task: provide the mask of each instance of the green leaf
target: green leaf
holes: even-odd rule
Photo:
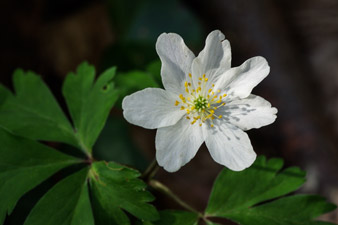
[[[327,222],[315,221],[310,221],[313,219],[336,208],[333,204],[327,203],[324,198],[318,196],[308,195],[298,195],[294,196],[291,196],[279,199],[272,202],[248,209],[238,210],[227,217],[241,224],[248,225],[259,225],[263,224],[280,225],[319,225],[332,224]]]
[[[198,223],[198,219],[199,219],[197,214],[192,212],[183,211],[173,210],[163,210],[165,211],[160,211],[160,220],[157,221],[152,224],[157,225],[197,225]]]
[[[107,70],[99,77],[94,84],[95,75],[95,71],[94,67],[85,62],[80,65],[77,69],[77,74],[71,73],[66,77],[63,86],[63,90],[62,90],[77,132],[77,136],[81,146],[85,151],[90,152],[92,147],[105,124],[106,120],[111,109],[116,100],[117,100],[118,92],[114,87],[112,80],[115,74],[115,67]]]
[[[24,224],[25,225],[94,225],[94,220],[89,197],[87,181],[86,180],[88,172],[88,167],[87,167],[65,178],[58,183],[43,196],[31,211]]]
[[[298,168],[294,167],[287,168],[281,171],[283,164],[282,159],[271,159],[267,161],[264,157],[259,157],[251,167],[243,171],[239,172],[232,171],[228,169],[224,169],[216,179],[205,214],[209,217],[221,217],[231,219],[244,225],[273,224],[287,225],[290,224],[323,224],[317,222],[309,221],[323,213],[332,210],[332,205],[327,203],[322,200],[314,199],[310,196],[303,197],[295,196],[284,198],[254,207],[258,204],[282,196],[298,189],[304,182],[305,173]],[[283,216],[289,218],[289,220],[279,220]],[[281,217],[277,217],[278,213]]]
[[[34,141],[14,136],[0,128],[0,141],[1,145],[0,152],[0,197],[1,201],[0,208],[0,224],[2,224],[7,213],[10,214],[17,202],[23,195],[46,179],[59,170],[74,163],[78,163],[79,160],[61,153],[51,148]]]
[[[134,70],[136,71],[132,71],[125,73],[119,73],[115,80],[116,80],[116,84],[119,89],[121,92],[121,97],[123,97],[134,92],[150,87],[159,87],[159,86],[150,74],[142,71],[140,71]]]
[[[0,107],[0,126],[3,127],[17,135],[35,140],[56,141],[62,142],[77,146],[77,144],[72,127],[59,106],[51,92],[39,76],[32,72],[24,73],[21,69],[14,71],[13,80],[15,94],[11,93],[3,87],[0,88],[1,89],[0,93],[6,93],[7,98],[1,97],[0,103],[4,102]]]
[[[241,172],[237,172],[226,169],[223,170],[217,178],[214,184],[207,208],[205,213],[209,216],[222,216],[226,217],[232,211],[243,208],[247,208],[260,202],[284,195],[299,188],[305,182],[305,173],[296,167],[290,167],[280,172],[284,162],[280,159],[272,159],[266,161],[265,157],[259,157],[251,167]]]
[[[90,184],[93,195],[93,204],[95,208],[94,211],[95,219],[98,224],[103,224],[107,225],[114,224],[120,224],[125,225],[130,223],[128,216],[122,211],[124,210],[136,217],[142,220],[152,221],[158,219],[158,214],[155,208],[147,203],[154,199],[152,195],[145,190],[146,184],[141,180],[137,178],[141,175],[137,171],[113,162],[108,163],[102,162],[96,162],[92,164]]]
[[[3,105],[3,104],[7,98],[7,97],[11,96],[11,92],[5,87],[1,84],[0,85],[0,106]]]

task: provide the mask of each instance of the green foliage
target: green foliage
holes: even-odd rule
[[[129,218],[127,216],[122,210],[123,209],[138,218],[143,220],[147,220],[151,221],[157,219],[158,215],[156,209],[147,202],[153,201],[153,196],[149,193],[145,191],[146,185],[141,180],[137,179],[140,175],[137,171],[112,162],[108,163],[100,162],[92,164],[90,185],[93,191],[95,205],[99,210],[95,211],[98,224],[122,224],[120,225],[130,224]]]
[[[160,220],[154,222],[154,225],[197,225],[198,223],[198,219],[199,219],[197,214],[192,212],[181,211],[175,210],[163,210],[165,211],[160,211]]]
[[[239,210],[233,212],[227,216],[228,218],[240,223],[240,224],[247,225],[275,224],[282,225],[317,225],[332,224],[327,222],[315,221],[311,221],[315,218],[336,208],[333,204],[327,203],[322,197],[310,195],[296,195],[283,198],[261,205],[252,208]]]
[[[98,160],[112,160],[134,165],[139,168],[144,167],[141,156],[136,154],[136,147],[129,142],[126,123],[111,118],[105,126],[108,115],[118,96],[122,96],[147,87],[159,87],[160,77],[160,63],[156,61],[148,65],[146,71],[132,71],[118,74],[114,79],[115,68],[109,69],[95,80],[95,68],[87,63],[80,64],[76,73],[70,73],[65,80],[62,89],[72,122],[69,121],[50,91],[38,75],[31,72],[16,71],[13,77],[14,93],[0,85],[0,141],[2,145],[0,149],[0,225],[4,223],[7,214],[11,214],[20,198],[60,170],[69,167],[81,169],[62,177],[52,188],[45,193],[32,209],[25,221],[24,225],[127,225],[132,224],[155,225],[196,225],[202,220],[209,225],[215,225],[216,218],[229,219],[244,225],[258,225],[262,224],[281,225],[323,225],[328,223],[312,220],[319,216],[334,209],[334,205],[328,203],[321,197],[310,195],[283,196],[298,189],[305,181],[305,173],[296,167],[292,167],[281,170],[284,162],[280,159],[271,159],[267,161],[264,157],[259,157],[252,167],[240,172],[235,172],[225,168],[215,181],[205,213],[165,210],[158,213],[154,206],[148,203],[155,199],[147,190],[147,186],[140,178],[140,173],[136,170],[115,162],[97,161]],[[87,154],[85,158],[70,156],[66,149],[57,150],[37,141],[60,142]],[[102,139],[97,139],[103,128],[106,130]],[[98,154],[92,153],[93,145]],[[66,146],[55,144],[58,148]],[[108,148],[112,154],[105,152]],[[153,179],[145,176],[145,180]]]
[[[161,61],[159,60],[155,60],[153,61],[147,65],[146,70],[156,82],[158,85],[162,87],[161,70]]]
[[[252,167],[240,172],[236,172],[226,169],[223,170],[215,181],[205,214],[209,217],[221,217],[230,219],[244,225],[273,224],[285,225],[296,224],[321,224],[323,223],[311,221],[314,218],[335,208],[332,204],[326,202],[321,198],[309,195],[285,197],[268,203],[262,204],[264,202],[271,199],[285,195],[299,188],[304,182],[305,173],[296,167],[291,167],[280,171],[284,162],[280,159],[271,159],[267,161],[264,157],[259,157]]]
[[[151,221],[159,218],[156,209],[148,203],[153,200],[152,195],[145,190],[146,185],[138,178],[139,172],[115,163],[94,162],[91,150],[105,124],[109,113],[118,96],[118,91],[114,88],[113,79],[115,72],[115,68],[107,69],[94,83],[95,75],[95,68],[83,62],[78,68],[76,74],[70,73],[65,80],[63,86],[63,93],[73,122],[74,128],[65,115],[50,91],[38,75],[31,72],[26,73],[18,69],[14,74],[13,79],[15,95],[6,88],[0,85],[0,140],[2,144],[0,151],[0,224],[3,224],[6,214],[11,214],[19,199],[26,193],[63,168],[77,164],[82,163],[85,168],[68,176],[57,183],[43,196],[33,208],[26,220],[25,225],[53,224],[64,225],[96,225],[104,218],[111,218],[117,213],[125,219],[122,224],[128,224],[128,216],[122,211],[125,210],[139,218]],[[69,144],[86,153],[87,159],[79,158],[67,155],[35,140],[51,141]],[[105,216],[101,218],[95,217],[101,208]],[[102,224],[116,224],[116,220],[108,220]],[[113,212],[108,209],[119,209]],[[55,145],[60,147],[65,145]],[[94,199],[93,203],[90,198]]]
[[[23,195],[57,171],[65,167],[79,162],[79,160],[61,153],[49,147],[33,141],[12,135],[0,128],[0,141],[1,145],[0,152],[0,213],[0,224],[2,224],[7,213],[10,214],[14,208],[17,202],[21,197]]]
[[[32,72],[25,72],[19,69],[14,72],[13,79],[13,83],[15,94],[11,93],[3,87],[1,92],[6,92],[7,98],[3,100],[3,103],[0,107],[0,126],[1,126],[17,135],[35,140],[54,141],[66,143],[77,147],[77,142],[71,125],[62,111],[51,92],[39,76]]]
[[[126,72],[122,72],[118,73],[115,79],[116,85],[120,92],[119,99],[119,105],[121,105],[122,101],[125,96],[133,93],[140,90],[150,87],[162,87],[161,75],[160,74],[161,64],[160,60],[156,60],[148,64],[145,71],[138,70],[134,70]]]
[[[115,74],[115,69],[114,67],[104,72],[97,80],[94,85],[95,73],[95,68],[83,62],[78,68],[76,74],[70,73],[65,79],[63,87],[63,94],[66,100],[76,130],[76,134],[81,147],[90,152],[93,145],[104,126],[109,113],[113,105],[117,99],[118,93],[114,88],[112,80]]]
[[[149,87],[159,87],[159,86],[153,78],[147,73],[142,71],[138,71],[134,70],[136,71],[132,71],[125,73],[120,73],[116,78],[116,83],[119,88],[121,91],[121,96],[125,96],[132,93],[143,89]]]
[[[85,168],[80,171],[73,174],[67,177],[58,183],[44,195],[31,211],[24,224],[25,225],[46,225],[44,224],[53,225],[94,225],[94,221],[89,198],[88,188],[86,180],[88,168]]]

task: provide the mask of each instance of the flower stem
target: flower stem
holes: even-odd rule
[[[182,200],[175,194],[166,186],[160,182],[156,180],[150,180],[149,183],[150,186],[159,191],[165,194],[171,198],[181,206],[187,210],[196,213],[201,218],[203,218],[203,215],[199,212],[193,208],[185,202]]]
[[[148,180],[149,180],[154,177],[157,172],[159,168],[158,164],[157,163],[156,159],[154,159],[149,165],[146,170],[145,170],[141,176],[141,178],[147,181]]]

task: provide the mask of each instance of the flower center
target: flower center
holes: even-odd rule
[[[195,109],[200,112],[203,110],[205,110],[207,107],[208,102],[207,99],[203,98],[205,97],[200,96],[199,97],[195,99],[193,103],[194,103]]]
[[[216,118],[222,118],[222,115],[217,116],[215,113],[215,110],[224,105],[223,98],[226,97],[226,94],[222,94],[220,90],[214,91],[215,84],[210,85],[213,87],[207,90],[208,84],[208,78],[205,77],[205,74],[201,77],[198,78],[198,87],[195,89],[192,88],[192,76],[190,73],[189,75],[190,82],[185,81],[185,93],[178,96],[180,100],[176,100],[175,106],[179,106],[181,110],[185,110],[187,114],[186,119],[191,120],[192,125],[198,121],[200,126],[208,120],[210,120],[210,126],[212,127],[214,126],[213,121]]]

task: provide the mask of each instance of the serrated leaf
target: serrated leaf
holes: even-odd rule
[[[280,159],[271,159],[268,161],[263,157],[258,157],[253,165],[249,168],[240,172],[236,172],[225,168],[217,178],[214,184],[206,211],[207,216],[216,216],[225,217],[233,211],[243,208],[247,208],[261,202],[284,195],[297,189],[305,182],[305,173],[296,167],[290,167],[280,172],[284,162]]]
[[[160,211],[160,220],[154,222],[153,224],[156,225],[197,225],[198,223],[198,219],[199,219],[197,214],[192,212],[175,210],[162,210],[164,211]]]
[[[59,170],[74,163],[78,163],[79,160],[67,155],[61,153],[51,148],[34,141],[14,136],[0,128],[0,141],[1,145],[0,152],[0,197],[1,201],[0,208],[0,224],[2,224],[7,213],[10,214],[18,201],[23,195]]]
[[[103,224],[107,225],[114,224],[119,224],[123,225],[130,224],[129,219],[123,210],[142,220],[152,221],[158,219],[158,214],[155,208],[147,203],[154,199],[152,195],[145,190],[146,185],[142,180],[138,179],[140,175],[138,171],[132,169],[113,162],[108,163],[102,162],[96,162],[92,164],[90,184],[93,196],[93,204],[95,208],[94,213],[97,224]]]
[[[206,216],[211,217],[221,217],[233,220],[243,225],[259,225],[263,224],[280,225],[286,225],[307,224],[311,225],[328,224],[323,222],[311,221],[314,218],[333,209],[333,205],[325,202],[322,198],[311,196],[294,196],[282,198],[262,205],[265,201],[285,195],[299,188],[304,182],[305,173],[298,168],[292,167],[280,171],[284,162],[280,159],[271,159],[267,161],[264,157],[259,157],[251,167],[241,172],[236,172],[226,169],[222,171],[215,181],[206,211]]]
[[[95,75],[95,71],[94,67],[85,62],[80,65],[77,69],[77,74],[71,73],[65,78],[62,91],[64,96],[76,129],[78,138],[81,146],[85,151],[90,152],[92,147],[105,124],[107,117],[113,105],[117,99],[118,93],[114,86],[112,80],[115,74],[116,67],[114,67],[104,72],[94,83]]]
[[[276,225],[328,225],[333,223],[318,221],[310,221],[313,219],[336,208],[333,204],[327,203],[324,198],[318,196],[308,195],[297,195],[293,196],[286,197],[261,205],[252,208],[239,210],[234,212],[226,217],[233,220],[241,224],[246,225],[259,225],[263,224]]]
[[[24,224],[25,225],[94,225],[94,220],[89,197],[87,181],[88,168],[85,168],[65,178],[58,183],[43,196],[31,211]]]
[[[1,89],[1,93],[6,93],[7,96],[4,100],[2,96],[3,103],[0,107],[0,126],[20,136],[36,140],[55,141],[62,142],[77,146],[77,142],[74,135],[73,128],[62,111],[51,92],[39,76],[32,72],[26,72],[26,73],[19,69],[14,72],[13,78],[13,82],[15,94],[10,93],[7,89],[2,86]]]

